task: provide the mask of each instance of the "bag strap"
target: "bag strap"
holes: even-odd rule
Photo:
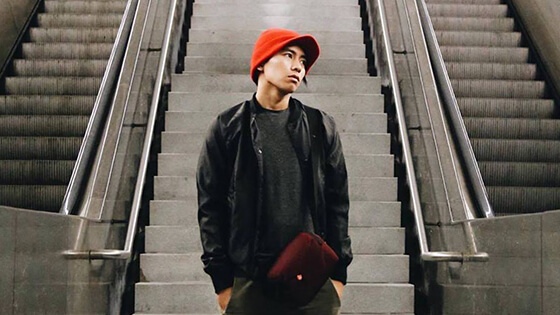
[[[322,237],[324,240],[325,236],[325,232],[320,228],[326,224],[319,224],[325,222],[324,213],[318,211],[317,201],[319,201],[319,193],[317,188],[317,184],[319,181],[319,175],[320,161],[324,161],[324,134],[321,125],[321,116],[320,111],[314,108],[307,107],[307,116],[310,130],[311,152],[311,168],[313,181],[311,187],[314,198],[312,198],[311,213],[313,221],[315,233]]]

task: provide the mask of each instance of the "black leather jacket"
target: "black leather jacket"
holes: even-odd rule
[[[233,275],[254,275],[262,260],[273,260],[275,257],[263,257],[255,249],[261,236],[260,226],[262,195],[260,189],[263,177],[263,168],[258,128],[255,119],[257,105],[254,98],[237,105],[221,113],[214,121],[204,142],[198,164],[197,181],[199,209],[198,214],[203,252],[202,258],[205,272],[211,276],[216,293],[233,285]],[[331,278],[346,283],[347,267],[352,259],[352,255],[348,230],[348,212],[349,206],[347,173],[339,136],[332,117],[323,112],[304,105],[293,97],[290,101],[290,112],[287,128],[303,172],[313,176],[307,176],[305,193],[311,209],[315,233],[325,239],[340,258]],[[308,119],[309,111],[316,111],[321,122],[322,135],[311,135]],[[318,141],[323,140],[323,154],[311,158],[311,141]]]

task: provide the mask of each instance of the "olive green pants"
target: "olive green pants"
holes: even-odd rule
[[[329,279],[311,302],[305,306],[294,308],[281,301],[269,297],[263,294],[263,289],[260,283],[244,278],[235,278],[232,290],[232,296],[224,314],[229,315],[239,315],[237,314],[249,315],[338,315],[341,304],[340,300],[332,282]]]

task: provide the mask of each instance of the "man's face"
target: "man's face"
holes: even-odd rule
[[[274,86],[280,91],[287,94],[295,92],[300,85],[306,73],[306,68],[307,60],[304,52],[299,46],[287,46],[277,53],[265,63],[262,70],[263,74],[261,74],[266,84]],[[258,84],[262,84],[260,80]]]

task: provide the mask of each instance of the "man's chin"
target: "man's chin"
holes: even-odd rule
[[[281,90],[285,93],[288,94],[290,94],[296,92],[299,87],[299,85],[291,85]]]

